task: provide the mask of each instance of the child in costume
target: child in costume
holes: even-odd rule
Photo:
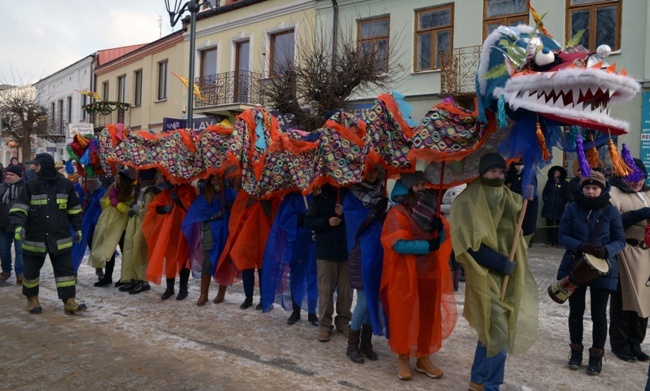
[[[306,308],[308,312],[308,321],[314,326],[318,326],[318,319],[315,312],[318,298],[316,267],[315,243],[312,238],[313,232],[304,227],[304,216],[311,197],[302,196],[299,192],[293,192],[288,194],[283,198],[273,223],[264,253],[261,292],[264,312],[270,311],[274,301],[279,302],[286,310],[293,309],[287,321],[287,325],[294,325],[300,318],[301,307],[306,300]]]
[[[207,302],[210,282],[216,271],[217,262],[223,250],[228,237],[228,224],[230,216],[230,210],[236,197],[236,192],[224,184],[223,176],[217,175],[211,175],[204,184],[204,189],[194,201],[190,207],[182,225],[182,230],[189,244],[192,262],[191,270],[201,276],[201,289],[199,298],[196,306],[203,306]],[[225,293],[225,286],[220,285],[218,294],[215,299],[215,303],[222,301]]]
[[[236,278],[241,277],[244,286],[245,300],[240,306],[241,309],[246,309],[252,306],[255,281],[255,269],[257,269],[260,283],[262,281],[261,274],[264,252],[271,228],[272,222],[282,199],[278,197],[273,197],[268,200],[257,199],[242,190],[237,195],[233,204],[231,217],[228,225],[229,236],[217,265],[216,278],[217,284],[225,286],[232,285]],[[256,307],[257,311],[262,309],[262,297]]]
[[[135,199],[132,203],[128,212],[129,219],[126,228],[122,260],[121,279],[127,283],[119,288],[120,291],[135,294],[150,290],[150,285],[146,280],[147,258],[147,244],[141,229],[149,204],[157,194],[159,194],[162,190],[156,186],[156,178],[157,170],[152,168],[140,171],[138,185],[136,189]]]
[[[102,185],[98,177],[88,178],[80,177],[79,180],[83,183],[77,187],[77,191],[81,193],[80,199],[83,210],[82,235],[81,242],[73,244],[72,255],[74,270],[76,274],[85,254],[86,248],[92,250],[92,243],[94,232],[100,216],[102,212],[102,208],[100,200],[105,196],[106,190]],[[102,268],[97,268],[96,273],[100,279],[104,276]]]
[[[379,289],[381,278],[383,251],[380,245],[380,239],[383,222],[386,216],[388,201],[384,194],[384,189],[382,177],[383,171],[380,166],[376,165],[369,169],[362,182],[352,186],[343,201],[343,214],[346,219],[346,233],[348,253],[348,262],[351,287],[357,291],[357,302],[353,312],[349,330],[348,343],[346,354],[353,362],[360,364],[364,362],[363,354],[369,360],[374,361],[378,359],[377,354],[373,351],[371,342],[373,331],[381,336],[381,327],[379,319]]]
[[[196,189],[189,183],[172,186],[170,182],[165,181],[166,189],[154,197],[147,207],[148,211],[144,218],[141,229],[147,243],[147,259],[146,280],[160,285],[162,276],[166,275],[166,289],[162,295],[160,300],[168,300],[175,292],[174,287],[176,275],[180,275],[180,281],[179,292],[175,300],[184,300],[188,294],[188,284],[190,272],[189,265],[189,245],[180,228],[187,212],[197,195]]]
[[[389,210],[382,232],[381,241],[384,251],[384,261],[381,282],[381,296],[388,322],[387,336],[390,349],[398,355],[397,368],[398,379],[411,380],[410,357],[417,357],[416,370],[432,378],[440,378],[444,373],[431,362],[430,356],[441,348],[442,340],[448,337],[453,329],[456,319],[456,309],[451,272],[448,263],[451,250],[450,241],[446,240],[449,225],[445,220],[436,216],[437,198],[431,191],[425,189],[422,173],[402,174],[394,195],[399,197],[400,203]],[[407,189],[407,195],[400,194],[401,189]]]
[[[119,171],[114,184],[108,189],[105,197],[101,199],[101,204],[103,209],[96,226],[92,242],[92,248],[88,263],[95,268],[105,267],[106,268],[104,277],[94,284],[95,288],[110,285],[112,282],[112,275],[115,264],[115,251],[118,244],[123,254],[124,246],[124,234],[129,217],[128,216],[129,206],[133,198],[134,177],[128,169],[123,169]],[[120,280],[116,285],[116,287],[123,285]]]

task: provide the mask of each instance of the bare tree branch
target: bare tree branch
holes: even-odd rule
[[[398,81],[404,70],[397,58],[397,50],[400,40],[399,36],[392,38],[387,52],[371,51],[362,50],[357,44],[351,31],[339,32],[337,40],[336,61],[332,61],[332,52],[331,33],[325,32],[321,26],[321,31],[314,34],[313,40],[300,42],[296,61],[277,67],[282,70],[273,75],[268,81],[264,90],[265,98],[281,113],[293,113],[296,117],[295,121],[306,130],[310,131],[322,126],[325,114],[336,109],[345,109],[350,106],[349,98],[354,94],[359,94],[376,89],[388,89]]]

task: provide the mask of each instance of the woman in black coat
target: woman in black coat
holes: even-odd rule
[[[543,190],[542,196],[544,204],[542,208],[541,216],[547,220],[547,247],[557,246],[558,240],[558,226],[564,212],[565,206],[568,200],[566,191],[568,184],[566,180],[567,174],[565,169],[560,166],[552,166],[548,172],[548,179]]]
[[[607,260],[610,266],[608,274],[600,277],[589,285],[591,300],[591,316],[593,324],[592,346],[589,350],[589,363],[587,371],[591,376],[600,374],[602,367],[602,360],[607,334],[607,317],[606,312],[610,293],[616,290],[618,281],[618,268],[616,256],[626,245],[621,215],[617,209],[610,204],[609,187],[602,173],[593,171],[590,176],[582,179],[583,195],[577,194],[574,201],[566,207],[560,223],[559,242],[566,250],[556,278],[561,279],[570,274],[576,262],[578,254],[585,253]],[[583,322],[587,286],[579,286],[569,298],[569,329],[571,344],[571,352],[568,366],[572,369],[578,369],[582,363],[583,343]],[[599,230],[594,236],[597,227],[602,220]]]

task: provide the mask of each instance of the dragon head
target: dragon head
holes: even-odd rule
[[[609,65],[605,59],[611,51],[607,45],[600,46],[595,54],[580,46],[570,46],[563,50],[557,42],[534,27],[520,25],[516,27],[501,26],[490,34],[483,44],[477,77],[477,92],[479,99],[479,120],[485,121],[485,109],[499,111],[499,100],[504,101],[502,106],[509,117],[516,119],[524,112],[531,112],[563,125],[571,125],[618,134],[626,134],[629,126],[627,122],[610,117],[608,111],[609,105],[630,100],[640,89],[639,84],[623,70],[617,74],[615,64]]]

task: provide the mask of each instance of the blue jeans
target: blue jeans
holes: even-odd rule
[[[481,342],[478,341],[473,364],[471,370],[471,381],[477,384],[482,384],[485,391],[499,390],[500,385],[503,383],[505,367],[505,364],[507,353],[505,349],[493,357],[487,357],[487,348],[483,346]]]
[[[352,315],[350,328],[355,331],[357,331],[361,329],[362,324],[370,325],[370,321],[367,302],[364,290],[356,289],[357,295],[357,303],[355,307]]]
[[[16,256],[15,263],[15,274],[19,275],[24,273],[23,260],[23,255],[22,242],[14,240],[14,232],[1,230],[0,233],[0,255],[2,271],[5,272],[12,272],[12,257],[11,250],[12,242],[15,246],[15,252]]]

